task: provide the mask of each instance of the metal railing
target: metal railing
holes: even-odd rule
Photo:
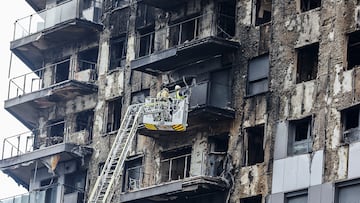
[[[14,33],[13,40],[19,39],[44,30],[52,27],[58,24],[77,18],[87,20],[96,23],[100,23],[100,19],[102,14],[102,1],[96,0],[89,1],[85,4],[83,0],[69,0],[54,7],[43,10],[39,12],[23,18],[16,20],[14,24]]]
[[[88,61],[82,60],[78,60],[78,69],[81,71],[74,73],[70,72],[70,59],[66,60],[52,64],[34,71],[13,78],[9,80],[8,93],[8,99],[16,97],[43,89],[67,80],[76,80],[83,81],[86,79],[81,79],[80,72],[87,70],[91,70],[87,74],[89,78],[87,78],[88,82],[93,82],[97,79],[96,72],[96,63]],[[69,71],[63,71],[66,73],[59,75],[64,69]]]
[[[206,154],[202,153],[194,158],[192,154],[186,154],[161,160],[159,166],[153,165],[144,165],[127,168],[125,171],[123,190],[125,192],[132,191],[161,184],[167,182],[169,182],[202,176],[212,176],[212,169],[207,168],[207,162],[210,161],[205,159],[205,155]],[[219,155],[219,157],[224,157],[223,155]]]
[[[55,184],[49,186],[43,187],[35,190],[28,193],[15,196],[3,199],[0,200],[0,203],[45,203],[52,202],[63,203],[67,203],[68,197],[73,196],[70,198],[76,202],[81,202],[83,201],[84,191],[78,188],[76,188],[71,186],[60,184]]]
[[[235,18],[231,16],[227,16],[223,14],[217,14],[218,16],[214,13],[209,13],[201,15],[180,22],[178,23],[172,24],[154,31],[143,34],[137,37],[136,57],[141,57],[149,55],[156,51],[154,48],[155,39],[157,35],[157,33],[161,35],[166,35],[166,39],[168,39],[167,48],[172,48],[203,37],[211,36],[215,36],[223,38],[230,38],[234,35],[235,27]],[[205,32],[199,32],[200,28],[207,31]],[[221,20],[216,20],[216,18],[221,18]]]
[[[41,128],[26,132],[3,139],[2,153],[1,160],[21,155],[27,153],[31,152],[44,146],[45,147],[64,142],[66,137],[65,132],[57,134],[51,134],[51,129],[56,127],[63,128],[66,122],[62,121]],[[37,135],[41,135],[39,134],[49,135],[49,136],[38,138]]]

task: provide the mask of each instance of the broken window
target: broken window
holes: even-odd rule
[[[272,0],[254,0],[255,6],[255,18],[254,16],[255,21],[256,22],[254,22],[256,26],[267,23],[271,21],[271,20]]]
[[[240,199],[240,203],[262,203],[262,195],[256,195],[258,196],[247,197],[249,198],[244,198]]]
[[[232,38],[235,34],[235,21],[236,5],[236,1],[234,0],[226,0],[228,1],[219,2],[219,6],[218,8],[219,12],[218,19],[217,35],[220,37],[225,38]]]
[[[179,45],[192,40],[196,38],[197,37],[199,33],[198,28],[199,30],[199,17],[195,17],[195,18],[188,19],[181,22],[170,25],[169,41],[170,47]]]
[[[319,7],[321,6],[321,0],[297,0],[300,1],[300,6],[301,12],[305,12]]]
[[[88,130],[89,134],[92,132],[92,127],[94,114],[93,110],[86,110],[88,111],[84,111],[77,114],[76,119],[76,131]]]
[[[347,69],[349,70],[355,67],[360,65],[360,31],[358,31],[356,32],[350,33],[348,37],[347,54]]]
[[[89,69],[95,70],[96,69],[96,65],[98,57],[98,48],[96,47],[97,48],[90,49],[79,53],[79,59],[78,70],[76,71],[81,71]]]
[[[142,3],[137,5],[137,9],[135,26],[137,29],[154,26],[157,12],[153,6],[151,6]]]
[[[143,175],[144,171],[143,170],[142,161],[143,157],[142,156],[138,156],[136,157],[127,159],[124,164],[124,171],[123,178],[124,176],[123,183],[123,189],[122,189],[124,192],[133,190],[137,189],[141,189],[140,188],[142,184]]]
[[[297,83],[305,82],[311,80],[315,79],[317,77],[318,61],[319,46],[318,42],[313,44],[309,45],[297,49],[297,77],[296,79]]]
[[[307,190],[302,190],[304,191],[298,191],[285,194],[286,203],[307,203],[308,197]]]
[[[225,134],[216,136],[212,136],[208,138],[210,147],[210,152],[208,158],[209,166],[208,168],[209,172],[209,176],[211,176],[215,177],[219,176],[223,173],[224,169],[224,162],[228,148],[228,138],[227,133]]]
[[[120,69],[118,68],[124,67],[126,58],[126,39],[125,37],[121,37],[111,41],[111,45],[110,62],[109,70]]]
[[[55,144],[62,143],[63,141],[64,136],[65,124],[64,120],[53,120],[55,121],[50,121],[48,127],[48,137],[46,141],[46,146],[50,146]]]
[[[154,52],[154,39],[155,37],[154,26],[150,26],[149,28],[140,30],[139,32],[138,45],[138,51],[137,53],[138,57],[146,56]]]
[[[268,85],[269,65],[269,55],[267,54],[265,55],[259,56],[250,60],[249,62],[248,69],[248,75],[247,94],[248,96],[254,95],[268,91]]]
[[[40,187],[44,188],[43,191],[45,191],[45,202],[57,202],[57,195],[58,189],[57,191],[58,182],[58,178],[54,177],[55,178],[46,179],[41,181],[40,183]]]
[[[343,182],[336,185],[336,196],[335,194],[336,199],[336,203],[350,203],[355,202],[353,203],[359,202],[360,187],[360,183],[359,180],[353,180],[355,181]]]
[[[54,65],[54,82],[53,84],[59,83],[63,81],[65,81],[69,79],[69,72],[70,64],[70,60],[67,60],[59,62]]]
[[[360,108],[359,106],[355,106],[344,110],[341,112],[342,120],[343,137],[343,141],[346,143],[349,143],[360,140],[359,126],[360,118],[359,120],[360,112]]]
[[[66,174],[65,177],[65,181],[64,194],[67,194],[77,192],[81,192],[85,191],[86,177],[86,171],[79,171],[70,174]]]
[[[108,110],[107,123],[107,127],[106,132],[112,132],[117,130],[120,128],[121,120],[121,109],[122,107],[121,98],[117,98],[108,102]]]
[[[161,153],[161,160],[160,164],[161,180],[162,182],[166,182],[176,180],[183,179],[190,176],[190,172],[191,152],[191,147],[186,147],[184,148],[183,148],[167,151]]]
[[[290,121],[289,124],[288,155],[294,155],[307,153],[312,151],[312,117],[308,117],[303,119],[299,120]]]
[[[149,96],[150,92],[148,88],[147,90],[144,90],[132,93],[131,102],[131,104],[134,104],[145,103],[145,98]]]
[[[245,162],[247,166],[253,165],[258,163],[262,163],[264,160],[264,150],[263,146],[264,136],[264,125],[260,125],[260,126],[251,127],[246,129],[246,136],[244,137],[245,149],[246,149],[245,156]]]

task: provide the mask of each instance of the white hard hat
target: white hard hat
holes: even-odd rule
[[[180,85],[176,85],[175,88],[175,90],[177,90],[181,89]]]

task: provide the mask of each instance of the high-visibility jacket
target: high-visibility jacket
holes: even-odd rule
[[[176,93],[176,99],[183,99],[186,97],[184,95],[180,93],[180,90],[177,90]]]

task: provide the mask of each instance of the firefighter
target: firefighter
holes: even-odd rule
[[[175,98],[179,100],[184,99],[186,96],[185,92],[181,91],[181,87],[180,85],[176,85],[175,88]]]
[[[168,101],[170,97],[169,94],[169,92],[168,88],[164,87],[160,92],[158,92],[156,97],[158,101]]]

